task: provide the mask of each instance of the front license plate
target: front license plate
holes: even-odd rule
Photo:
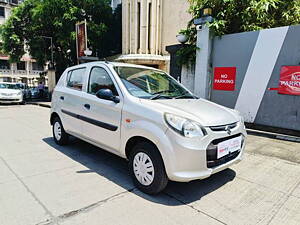
[[[223,157],[229,154],[239,150],[241,149],[242,141],[242,136],[240,136],[229,140],[227,140],[218,144],[217,149],[217,157],[218,159]]]

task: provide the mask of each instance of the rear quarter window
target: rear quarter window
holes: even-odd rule
[[[80,91],[82,91],[84,79],[85,71],[86,73],[86,68],[80,68],[78,69],[70,70],[67,75],[67,87]]]

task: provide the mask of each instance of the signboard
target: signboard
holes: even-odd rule
[[[79,58],[85,56],[85,54],[84,52],[87,48],[87,36],[86,21],[79,23],[76,24],[76,36],[77,58]]]
[[[235,90],[236,70],[236,67],[215,67],[214,72],[213,88],[214,90],[233,91]]]
[[[278,92],[279,94],[296,95],[300,95],[300,66],[282,66],[280,74],[280,78]]]

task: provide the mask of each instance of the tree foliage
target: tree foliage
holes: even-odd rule
[[[88,47],[93,50],[93,55],[100,57],[104,57],[121,52],[121,31],[120,10],[116,10],[117,13],[113,13],[110,4],[110,0],[27,0],[12,10],[12,14],[3,26],[1,26],[2,52],[9,55],[12,62],[18,62],[25,52],[24,44],[31,56],[37,60],[40,64],[44,64],[51,59],[50,39],[42,36],[53,37],[54,60],[59,74],[67,67],[76,63],[76,43],[75,24],[86,19],[88,23]]]
[[[191,5],[189,10],[195,19],[201,17],[201,9],[206,6],[213,8],[213,16],[216,20],[210,25],[215,31],[217,35],[227,34],[247,31],[251,31],[282,26],[298,24],[300,23],[300,0],[227,0],[189,0]]]
[[[299,24],[300,24],[300,0],[188,0],[190,3],[189,11],[193,18],[188,24],[187,29],[181,31],[181,33],[186,34],[189,40],[190,49],[194,49],[196,42],[196,29],[193,23],[193,19],[202,17],[202,9],[206,7],[211,7],[213,11],[214,22],[209,25],[217,36],[228,34],[248,31],[252,31],[269,28]],[[193,58],[190,54],[195,55],[195,51],[185,51],[186,54],[179,53],[182,58],[188,57]]]

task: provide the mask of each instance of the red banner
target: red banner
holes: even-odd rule
[[[300,95],[300,66],[282,66],[281,70],[280,77],[278,92],[279,94],[296,95]]]
[[[84,22],[76,24],[76,33],[77,51],[77,56],[78,58],[84,56],[85,56],[85,54],[84,52],[87,48],[87,37],[86,26],[86,22]]]
[[[216,67],[214,70],[214,74],[213,89],[215,90],[234,91],[235,89],[236,71],[236,67]]]

